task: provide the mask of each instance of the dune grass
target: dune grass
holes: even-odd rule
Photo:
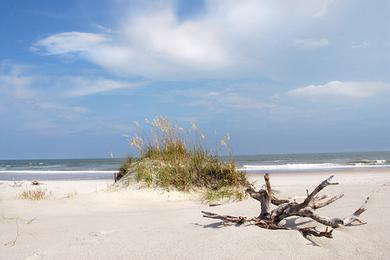
[[[21,199],[30,200],[42,200],[46,198],[47,197],[46,190],[44,189],[38,188],[34,188],[36,189],[26,190],[22,191],[19,195],[20,200]]]
[[[150,131],[146,131],[137,124],[137,134],[133,136],[129,139],[129,143],[136,148],[139,154],[138,160],[130,157],[125,160],[118,174],[124,176],[134,173],[133,177],[138,182],[144,183],[147,187],[158,187],[168,190],[175,189],[181,191],[203,191],[205,201],[213,201],[227,198],[234,199],[242,199],[245,195],[244,191],[248,184],[245,174],[237,170],[235,163],[230,155],[228,160],[221,160],[217,155],[213,154],[205,149],[203,144],[206,138],[194,123],[189,129],[182,128],[163,117],[159,117],[151,121],[146,121]],[[220,142],[222,146],[230,152],[229,136],[225,135]]]

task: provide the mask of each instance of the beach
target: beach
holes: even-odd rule
[[[297,231],[265,230],[255,226],[219,226],[219,221],[202,217],[201,210],[224,214],[253,217],[259,215],[259,203],[251,198],[238,202],[233,202],[214,207],[200,202],[197,194],[189,194],[137,188],[117,189],[112,188],[113,180],[93,180],[43,181],[40,187],[46,190],[48,197],[38,201],[24,200],[17,197],[23,190],[32,189],[31,181],[14,182],[10,181],[0,181],[0,259],[260,259],[386,259],[390,253],[390,224],[387,220],[390,210],[388,199],[390,195],[390,169],[386,168],[379,169],[353,169],[324,172],[295,172],[271,174],[271,181],[274,189],[280,191],[279,197],[303,196],[330,175],[335,174],[334,180],[341,184],[327,187],[322,193],[335,195],[344,192],[344,197],[325,208],[318,210],[322,215],[345,217],[355,211],[363,202],[366,196],[371,196],[366,211],[361,217],[368,224],[359,226],[338,228],[333,233],[333,239],[323,238],[305,238]],[[291,217],[284,224],[288,226],[305,225],[315,225],[310,220]],[[263,174],[252,174],[248,176],[259,187],[263,182]]]
[[[323,0],[301,1],[133,0],[13,1],[0,0],[0,80],[0,260],[114,260],[291,259],[303,260],[364,259],[390,259],[390,27],[390,1],[345,1]]]

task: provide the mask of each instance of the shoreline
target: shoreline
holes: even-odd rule
[[[0,181],[31,181],[35,180],[42,181],[61,181],[84,180],[88,181],[95,180],[112,180],[114,174],[118,170],[106,170],[98,171],[84,170],[70,171],[66,170],[62,171],[56,170],[57,171],[21,170],[14,171],[0,171]],[[329,169],[296,170],[292,170],[250,171],[242,171],[248,176],[255,176],[267,173],[274,175],[307,175],[332,173],[333,174],[358,174],[363,172],[372,173],[385,173],[390,172],[390,167],[357,167],[355,168]]]

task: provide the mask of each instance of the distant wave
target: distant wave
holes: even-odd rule
[[[316,170],[337,169],[360,168],[390,167],[386,160],[371,160],[363,162],[359,162],[347,164],[325,163],[293,163],[274,165],[244,165],[238,169],[244,171],[263,171],[292,170],[290,171],[297,170]]]
[[[268,158],[265,160],[246,160],[238,161],[238,169],[245,172],[268,171],[288,171],[323,170],[359,168],[377,168],[386,167],[390,168],[390,160],[369,158],[371,159],[349,158],[343,158],[342,161],[337,161],[327,158],[319,158],[323,161],[314,161],[318,158],[310,158],[308,155],[308,158],[290,160],[277,158],[274,160]],[[99,178],[103,176],[107,177],[117,172],[118,165],[114,164],[110,165],[96,163],[94,166],[84,165],[76,161],[76,163],[72,162],[73,165],[68,165],[63,162],[59,162],[49,165],[39,162],[40,166],[35,165],[26,167],[25,163],[11,165],[7,162],[0,166],[0,172],[1,178],[9,178],[15,176],[33,178],[43,176],[47,177],[51,175],[55,178],[64,178],[70,176],[69,178],[77,178],[86,177],[91,178],[95,176]]]
[[[111,170],[0,170],[0,174],[49,174],[112,174],[117,172],[119,171]]]
[[[352,162],[352,164],[359,165],[382,165],[388,163],[389,163],[389,161],[381,159],[377,159],[379,160],[360,160]]]
[[[64,168],[67,166],[65,165],[55,164],[53,165],[34,165],[22,166],[18,166],[19,169],[24,168],[24,169],[37,170],[42,170],[59,169]],[[8,165],[4,165],[6,166],[0,166],[0,170],[3,171],[9,170],[11,171],[13,167],[14,166]]]

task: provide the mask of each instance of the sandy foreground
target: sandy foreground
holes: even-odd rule
[[[47,199],[40,201],[19,200],[18,195],[24,190],[31,189],[31,182],[24,181],[21,187],[13,187],[13,182],[0,181],[0,259],[246,259],[390,259],[390,202],[390,170],[368,170],[363,172],[355,171],[337,172],[334,181],[340,182],[340,185],[327,187],[323,193],[333,194],[344,193],[346,197],[319,211],[325,215],[346,217],[361,205],[367,195],[371,197],[367,210],[361,217],[369,223],[361,226],[339,228],[333,232],[334,239],[320,238],[306,239],[297,231],[268,231],[255,226],[237,226],[220,227],[217,220],[202,218],[200,211],[204,210],[224,214],[248,216],[257,216],[259,212],[259,204],[251,198],[240,202],[230,203],[215,207],[200,203],[193,194],[169,193],[159,191],[141,190],[133,188],[117,191],[109,191],[110,181],[45,181],[43,186],[50,195]],[[286,174],[270,174],[273,188],[280,191],[280,197],[285,197],[306,194],[306,189],[311,190],[331,173],[290,173]],[[293,216],[284,224],[292,226],[308,221],[308,219],[297,220]],[[250,178],[262,185],[262,175],[252,176]]]

